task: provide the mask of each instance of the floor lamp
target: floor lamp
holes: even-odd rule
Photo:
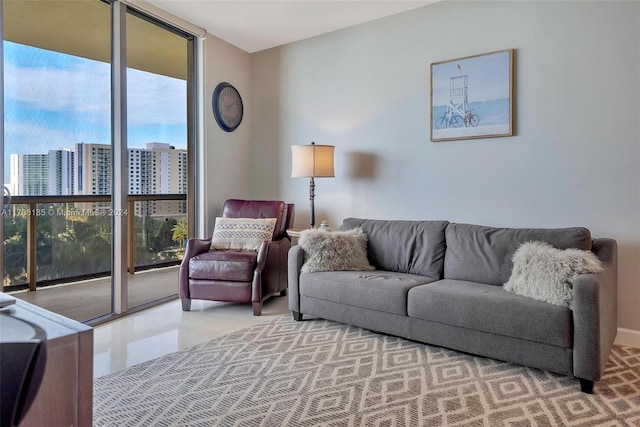
[[[292,177],[310,177],[310,225],[313,229],[315,225],[314,193],[315,187],[314,178],[329,177],[334,177],[334,146],[330,145],[318,145],[313,142],[309,145],[295,145],[291,146],[292,152]]]

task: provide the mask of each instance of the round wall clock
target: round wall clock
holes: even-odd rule
[[[227,82],[222,82],[215,88],[212,99],[212,104],[214,116],[218,124],[224,131],[231,132],[235,130],[240,124],[243,117],[243,105],[241,97],[237,89]]]

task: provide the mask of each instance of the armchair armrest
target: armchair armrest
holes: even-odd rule
[[[255,272],[262,272],[266,263],[269,250],[269,247],[270,241],[266,240],[264,240],[259,248],[257,258]]]
[[[200,239],[190,238],[187,242],[185,254],[180,266],[179,275],[179,287],[180,285],[179,293],[181,298],[190,298],[189,287],[189,262],[191,258],[205,252],[209,251],[211,239]]]
[[[606,364],[617,333],[617,242],[612,239],[596,239],[593,243],[592,250],[601,260],[604,272],[596,274],[582,274],[577,277],[573,285],[573,309],[574,337],[573,350],[574,376],[585,380],[596,381],[600,379]]]
[[[300,313],[300,301],[299,282],[300,270],[304,262],[304,251],[300,245],[297,245],[290,248],[288,255],[288,276],[289,298],[289,309],[294,312]]]
[[[189,238],[187,242],[184,259],[189,259],[199,254],[204,253],[209,251],[211,243],[211,239],[203,239]]]
[[[286,238],[269,241],[265,240],[258,251],[257,264],[254,275],[254,280],[252,288],[252,302],[259,302],[276,293],[286,289],[286,254],[290,246],[290,241]]]

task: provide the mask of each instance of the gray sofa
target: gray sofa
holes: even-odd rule
[[[615,240],[604,238],[592,239],[589,230],[583,227],[555,229],[513,229],[451,223],[444,221],[394,221],[347,218],[340,229],[361,228],[368,236],[367,256],[376,271],[331,271],[300,274],[305,254],[300,245],[290,248],[288,264],[289,307],[295,320],[302,320],[303,315],[324,318],[422,342],[576,377],[583,392],[592,393],[594,382],[600,379],[616,335],[617,245]],[[593,251],[604,266],[604,273],[579,275],[573,285],[573,310],[511,293],[502,288],[511,275],[513,254],[520,244],[529,241],[545,241],[559,249],[574,248]]]

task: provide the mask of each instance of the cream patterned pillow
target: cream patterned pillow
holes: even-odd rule
[[[217,217],[216,220],[210,248],[212,250],[252,250],[257,251],[264,240],[272,240],[277,218],[263,218],[259,219],[249,218],[233,218]]]

